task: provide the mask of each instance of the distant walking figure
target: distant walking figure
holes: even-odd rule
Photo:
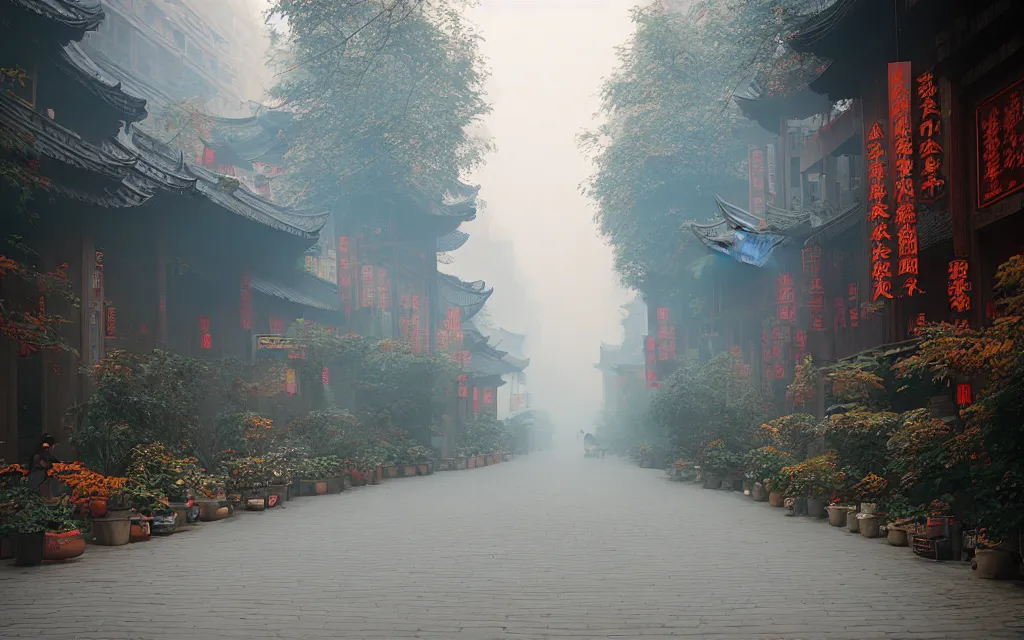
[[[31,459],[29,465],[28,481],[32,489],[39,491],[46,497],[52,497],[52,487],[50,481],[50,472],[54,463],[60,462],[53,454],[52,448],[56,443],[56,439],[47,433],[42,435],[41,441]]]

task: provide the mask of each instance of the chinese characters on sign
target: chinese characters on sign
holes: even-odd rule
[[[210,332],[210,318],[206,316],[201,316],[198,320],[199,328],[201,339],[201,349],[212,349],[212,338]]]
[[[328,367],[322,367],[321,381],[324,386],[329,386],[330,382],[329,369]]]
[[[492,405],[494,402],[494,388],[485,388],[483,395],[483,401],[485,405]]]
[[[913,167],[913,136],[911,116],[911,73],[909,61],[888,64],[889,108],[892,152],[893,180],[893,197],[895,205],[895,223],[897,236],[898,267],[897,272],[901,279],[900,286],[906,296],[913,296],[923,292],[918,285],[919,264],[918,259],[917,208]]]
[[[349,249],[349,239],[345,236],[340,236],[338,242],[337,263],[337,271],[339,298],[342,308],[347,316],[351,313],[351,269]]]
[[[826,302],[823,280],[821,273],[821,247],[813,246],[803,250],[801,254],[803,274],[807,284],[808,308],[809,313],[810,329],[817,332],[825,331],[824,315]]]
[[[373,266],[364,264],[361,268],[361,289],[362,295],[361,302],[361,306],[365,308],[372,307],[375,295],[375,270]]]
[[[794,322],[796,319],[796,310],[795,289],[791,273],[782,273],[777,278],[777,317],[779,322]]]
[[[942,123],[939,101],[939,92],[933,72],[924,72],[917,77],[918,118],[918,155],[919,198],[926,202],[934,202],[945,194],[945,179],[942,174],[944,151],[941,145]]]
[[[108,306],[106,310],[106,329],[105,334],[107,338],[112,339],[116,338],[116,307]]]
[[[457,395],[458,398],[468,398],[468,388],[467,386],[468,376],[464,374],[460,374],[457,379],[458,382]]]
[[[472,391],[473,413],[475,415],[479,413],[480,407],[480,399],[479,388],[474,386]]]
[[[649,388],[658,388],[658,384],[656,368],[656,339],[652,335],[645,338],[645,350],[646,386]]]
[[[859,328],[859,288],[857,283],[849,283],[848,288],[848,296],[849,308],[848,312],[849,316],[849,328]]]
[[[983,208],[1024,188],[1024,78],[980,104],[976,111],[978,152],[978,207]]]
[[[675,360],[675,331],[669,320],[669,310],[665,307],[659,307],[657,310],[657,344],[658,360],[663,361]]]
[[[881,122],[876,122],[868,132],[866,154],[869,191],[868,196],[868,221],[870,229],[871,259],[872,302],[882,298],[892,299],[892,272],[889,223],[890,219],[885,173],[885,136]]]
[[[968,261],[961,259],[951,260],[948,269],[948,286],[947,290],[950,308],[954,313],[967,313],[971,307],[971,283],[968,276]]]
[[[762,149],[751,146],[748,151],[748,171],[749,191],[750,213],[756,216],[760,216],[764,214],[765,210],[765,175],[764,152]]]

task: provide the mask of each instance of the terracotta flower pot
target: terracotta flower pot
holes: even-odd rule
[[[827,508],[829,523],[831,526],[838,527],[846,526],[847,522],[847,513],[851,510],[847,507],[832,505]]]
[[[849,531],[855,533],[859,532],[860,528],[860,522],[857,517],[857,512],[851,508],[846,515],[846,524]]]
[[[982,579],[1005,579],[1017,577],[1019,570],[1012,553],[997,549],[981,549],[976,551],[972,566],[976,576]]]
[[[403,477],[408,477],[415,476],[417,473],[416,469],[418,468],[414,465],[403,465],[402,469],[402,473]]]
[[[481,455],[476,456],[476,465],[477,467],[481,467],[486,465],[485,458],[485,456],[481,454]]]
[[[231,516],[232,512],[231,507],[227,506],[222,506],[221,502],[214,500],[200,502],[200,519],[209,522],[221,520],[225,519]]]
[[[860,518],[859,529],[861,535],[867,538],[873,538],[878,537],[880,530],[880,520],[872,514],[866,514],[866,517]]]
[[[116,519],[107,518],[107,519],[92,520],[92,534],[94,543],[102,546],[121,546],[130,543],[131,522],[128,518]]]
[[[887,540],[891,546],[908,546],[908,538],[907,533],[905,530],[897,528],[889,528],[887,531]]]
[[[778,492],[773,491],[769,492],[768,501],[771,507],[775,507],[782,508],[784,505],[784,496]]]
[[[43,554],[44,560],[55,561],[63,561],[78,557],[84,553],[86,547],[86,543],[80,530],[76,529],[71,531],[60,533],[47,532],[44,539]]]
[[[419,475],[423,476],[427,475],[427,465],[425,464],[419,464],[421,465],[417,465],[417,469],[416,471],[417,475]]]
[[[274,494],[278,496],[277,501],[279,503],[285,502],[289,500],[293,497],[291,494],[291,487],[288,485],[281,484],[283,485],[271,485],[267,487],[267,491],[271,494]]]
[[[765,489],[761,483],[754,483],[751,492],[752,497],[754,501],[761,502],[765,502],[769,500],[769,493]]]

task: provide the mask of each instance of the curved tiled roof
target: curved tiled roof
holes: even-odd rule
[[[338,307],[335,299],[328,300],[321,296],[314,295],[280,283],[253,275],[250,279],[253,290],[269,296],[278,298],[301,306],[328,311],[336,311]]]
[[[462,309],[462,321],[467,322],[480,311],[493,292],[493,289],[484,289],[484,284],[481,280],[476,283],[467,283],[456,277],[439,272],[439,281],[438,285],[440,300],[440,308],[458,307]]]
[[[70,32],[70,39],[77,41],[82,39],[88,31],[96,30],[102,22],[105,16],[99,1],[95,0],[10,0],[14,5],[24,10],[35,14]]]
[[[146,100],[124,91],[121,83],[103,69],[83,51],[78,43],[71,42],[60,49],[57,66],[74,80],[82,85],[91,93],[107,104],[120,116],[120,120],[129,123],[141,121],[147,117]]]
[[[437,252],[447,252],[454,251],[465,245],[469,238],[469,234],[458,230],[454,230],[437,238]]]
[[[203,138],[204,144],[219,154],[226,154],[226,159],[237,164],[278,160],[288,151],[284,135],[291,123],[293,115],[290,111],[266,110],[252,116],[244,118],[209,117],[211,125],[210,135]]]

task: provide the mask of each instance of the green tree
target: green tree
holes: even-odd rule
[[[416,0],[274,0],[268,13],[286,20],[288,30],[275,35],[276,61],[281,69],[272,92],[282,105],[298,114],[290,130],[290,170],[301,199],[329,205],[337,202],[342,190],[350,199],[402,184],[439,197],[463,173],[478,165],[489,145],[467,134],[467,127],[490,110],[482,95],[486,74],[478,50],[478,37],[453,3]]]

